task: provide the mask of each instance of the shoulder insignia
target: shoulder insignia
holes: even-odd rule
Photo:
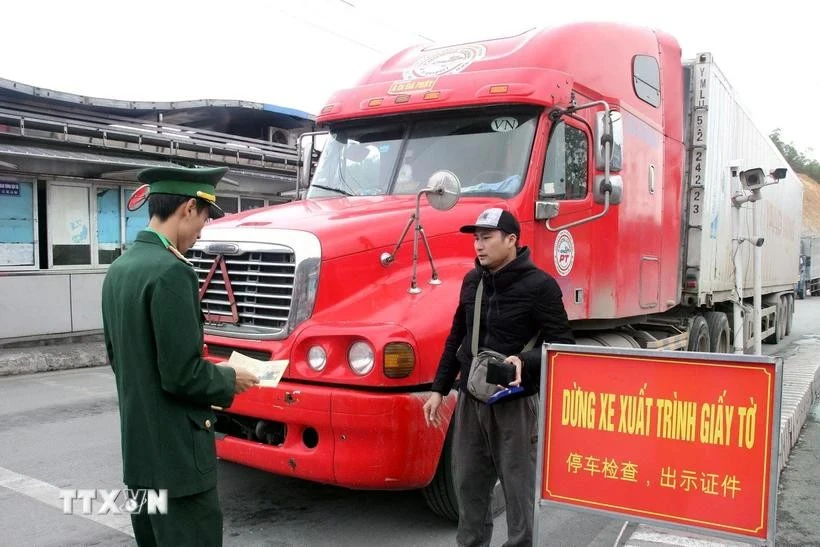
[[[172,245],[171,244],[168,248],[176,257],[187,264],[193,268],[194,266],[181,252]]]

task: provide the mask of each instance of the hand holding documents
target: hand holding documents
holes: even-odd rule
[[[276,387],[280,381],[289,363],[287,360],[263,361],[252,358],[236,351],[233,351],[228,361],[229,365],[243,367],[257,375],[260,387]]]

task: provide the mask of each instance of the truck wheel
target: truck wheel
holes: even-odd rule
[[[785,329],[785,335],[787,336],[791,334],[793,321],[794,309],[794,295],[789,294],[785,296],[787,304],[787,311]]]
[[[785,317],[783,302],[782,298],[776,302],[776,310],[774,314],[774,332],[762,340],[762,343],[771,344],[779,344],[783,335],[783,325]],[[761,329],[763,328],[761,324]]]
[[[451,422],[444,444],[435,475],[431,483],[422,490],[425,501],[432,512],[445,519],[454,522],[458,522],[458,502],[455,488],[453,470],[452,471],[453,460],[452,447],[453,425]],[[495,517],[501,514],[505,509],[505,500],[501,484],[497,481],[493,491],[491,502],[492,516]]]
[[[725,313],[712,311],[703,313],[708,327],[710,342],[710,347],[709,351],[713,353],[729,353],[731,345],[730,340],[730,329],[728,319]]]
[[[709,352],[711,346],[709,329],[706,321],[703,316],[698,314],[692,317],[690,321],[689,339],[687,351]]]

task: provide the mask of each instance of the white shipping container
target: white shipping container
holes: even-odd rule
[[[756,127],[737,99],[735,92],[712,60],[711,54],[705,53],[685,65],[689,94],[687,101],[688,121],[686,135],[687,153],[686,180],[688,192],[684,218],[686,226],[684,302],[695,305],[706,305],[735,299],[735,272],[733,257],[738,248],[733,227],[733,206],[731,197],[741,189],[739,179],[732,176],[732,168],[743,170],[760,167],[767,174],[774,169],[789,166],[769,137]],[[760,236],[764,238],[762,249],[762,295],[794,289],[799,277],[799,256],[802,219],[802,183],[789,168],[786,177],[776,184],[761,188],[762,199],[754,203],[742,204],[739,215],[739,232],[742,237],[752,239],[753,207],[759,208]],[[744,282],[744,297],[751,297],[753,288],[753,245],[747,240],[740,244]]]

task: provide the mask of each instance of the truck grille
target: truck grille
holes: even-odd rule
[[[286,328],[292,304],[296,265],[294,252],[249,252],[224,257],[230,283],[238,313],[238,328],[249,327],[258,332],[280,331]],[[201,301],[202,312],[208,316],[216,316],[228,323],[232,323],[232,308],[221,265],[217,265]],[[201,288],[218,257],[195,249],[188,252],[188,258],[194,265]]]

